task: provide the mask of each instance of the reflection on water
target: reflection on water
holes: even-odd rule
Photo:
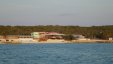
[[[10,44],[4,45],[6,44],[1,44],[0,47],[0,64],[112,64],[113,62],[113,44]]]

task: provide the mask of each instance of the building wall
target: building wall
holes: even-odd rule
[[[113,40],[113,38],[109,38],[109,40]]]
[[[3,43],[18,43],[18,35],[5,35],[7,36],[0,35],[0,42]]]
[[[6,39],[0,39],[0,43],[5,43],[6,41]]]
[[[31,32],[31,37],[34,38],[41,38],[46,37],[44,36],[48,33],[46,32],[33,32],[32,34]]]
[[[0,39],[4,39],[4,36],[0,35]]]
[[[20,42],[24,43],[27,42],[25,43],[30,42],[32,43],[33,39],[32,37],[31,39],[31,35],[7,35],[7,37],[6,35],[4,39],[3,37],[5,36],[0,36],[0,43],[22,43]]]
[[[33,32],[32,34],[31,32],[31,37],[35,38],[39,38],[40,37],[39,32]]]
[[[19,43],[30,43],[34,42],[33,39],[34,38],[19,38]]]
[[[5,43],[18,43],[19,39],[6,39]]]

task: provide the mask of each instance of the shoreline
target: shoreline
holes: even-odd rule
[[[80,43],[113,43],[113,40],[75,40],[72,42],[77,43],[77,42]]]
[[[71,41],[58,42],[48,42],[44,41],[40,42],[22,42],[24,43],[18,42],[13,43],[15,42],[9,42],[5,43],[7,42],[3,43],[0,43],[1,44],[64,44],[62,43],[66,44],[64,43],[69,44],[67,43],[71,44],[69,43],[76,43],[74,44],[79,43],[113,43],[113,40],[73,40]]]

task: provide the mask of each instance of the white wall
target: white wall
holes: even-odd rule
[[[19,42],[22,43],[33,43],[33,38],[19,38]]]

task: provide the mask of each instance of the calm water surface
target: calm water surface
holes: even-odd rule
[[[113,62],[113,44],[10,44],[4,45],[6,44],[1,44],[0,47],[0,64],[112,64]]]

